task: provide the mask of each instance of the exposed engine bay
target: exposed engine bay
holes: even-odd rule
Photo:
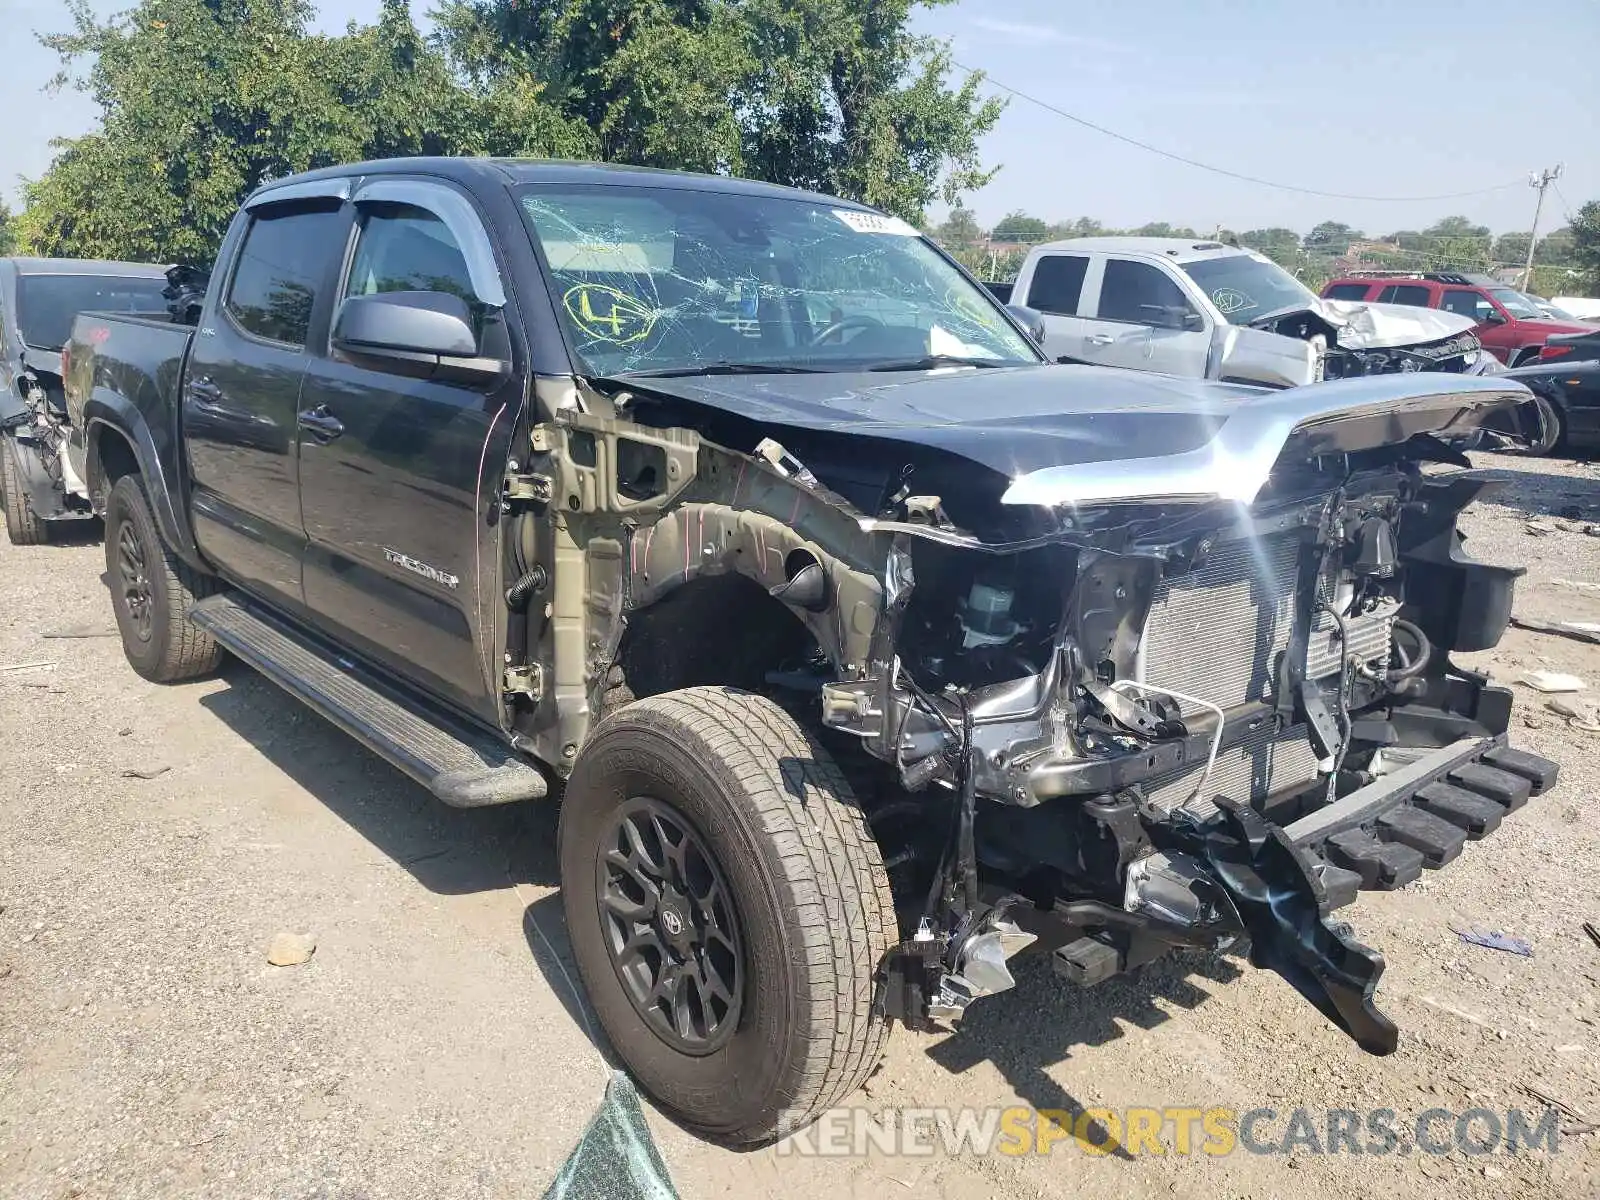
[[[881,1011],[914,1027],[957,1018],[974,999],[1013,986],[1006,960],[1025,947],[1050,954],[1059,975],[1087,987],[1178,947],[1248,948],[1373,1053],[1393,1051],[1398,1032],[1372,1001],[1384,960],[1328,917],[1363,888],[1396,888],[1445,863],[1556,779],[1556,764],[1508,748],[1510,692],[1452,664],[1450,655],[1494,646],[1508,623],[1517,568],[1475,561],[1455,527],[1458,513],[1495,484],[1461,453],[1487,415],[1526,400],[1521,388],[1488,380],[1360,379],[1283,392],[1228,389],[1119,372],[1056,368],[1017,374],[1008,410],[936,421],[949,380],[855,390],[835,377],[783,379],[783,389],[814,389],[813,417],[767,437],[771,380],[613,384],[552,401],[564,415],[535,433],[532,473],[508,489],[564,506],[552,555],[525,539],[511,573],[536,580],[565,544],[589,560],[589,597],[567,611],[591,630],[579,680],[592,712],[619,668],[641,696],[686,624],[654,617],[722,576],[755,581],[804,626],[758,674],[768,689],[811,704],[852,770],[896,892],[904,939],[879,970]],[[1091,384],[1099,405],[1057,416],[1035,415],[1021,387]],[[759,591],[716,615],[718,666],[741,654],[739,625],[758,625]],[[556,664],[550,700],[563,689],[559,598],[545,623],[531,619],[515,651],[532,659],[542,638]],[[580,724],[522,714],[531,745],[582,740]],[[1204,402],[1151,403],[1161,389],[1180,386]]]

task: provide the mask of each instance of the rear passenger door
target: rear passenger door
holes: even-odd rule
[[[499,653],[485,661],[498,609],[497,502],[520,398],[513,371],[497,382],[468,383],[410,376],[403,364],[346,355],[325,338],[307,372],[300,399],[301,502],[306,531],[305,594],[316,624],[365,657],[390,665],[457,707],[498,723]],[[484,224],[465,194],[441,182],[380,176],[354,194],[357,228],[329,325],[337,328],[337,306],[347,298],[396,291],[451,292],[467,300],[483,356],[511,361],[513,330],[500,271]]]
[[[1179,282],[1153,263],[1107,255],[1084,346],[1084,360],[1094,363],[1203,379],[1206,375],[1211,341],[1211,322]],[[1199,328],[1184,328],[1184,321]]]
[[[191,505],[197,542],[207,559],[227,575],[292,612],[302,609],[301,560],[305,539],[300,510],[296,415],[310,339],[326,328],[332,286],[347,238],[349,218],[342,206],[343,181],[329,181],[325,195],[307,195],[299,188],[295,198],[256,206],[243,215],[219,301],[210,308],[194,340],[184,380],[183,423],[192,483]]]
[[[1086,254],[1044,252],[1037,256],[1021,298],[1013,295],[1014,302],[1034,309],[1042,315],[1045,330],[1044,349],[1053,358],[1081,360],[1084,356],[1084,340],[1090,323],[1080,315],[1090,279],[1091,257]]]

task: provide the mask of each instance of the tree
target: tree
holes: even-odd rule
[[[1195,238],[1199,236],[1195,230],[1185,226],[1174,226],[1166,222],[1154,222],[1141,226],[1131,232],[1136,236],[1180,238]]]
[[[585,146],[588,131],[575,129],[511,76],[492,92],[470,93],[454,81],[447,61],[420,38],[404,0],[384,0],[379,23],[331,38],[306,32],[311,10],[308,0],[142,0],[133,10],[101,23],[84,0],[70,0],[74,30],[42,39],[64,60],[59,82],[88,92],[101,109],[101,128],[88,136],[56,142],[57,155],[44,177],[25,184],[26,210],[19,221],[24,241],[38,253],[163,261],[209,261],[241,199],[261,183],[293,172],[372,157],[436,153],[565,152]]]
[[[1046,241],[1050,236],[1050,226],[1042,219],[1028,215],[1019,209],[1006,215],[992,229],[990,235],[994,241],[1034,244]]]
[[[981,98],[978,75],[951,89],[944,83],[952,65],[944,45],[909,32],[908,19],[916,0],[590,0],[444,0],[435,15],[442,41],[465,76],[488,89],[514,74],[540,83],[561,117],[596,134],[595,155],[610,161],[731,173],[829,192],[883,207],[919,224],[927,205],[982,185],[993,175],[980,168],[976,140],[998,120],[1002,102]]]
[[[972,211],[958,205],[951,210],[946,220],[933,231],[934,238],[947,249],[952,250],[973,245],[983,239],[983,233]]]
[[[1348,253],[1351,243],[1362,238],[1363,234],[1347,224],[1331,221],[1324,221],[1317,224],[1305,237],[1302,244],[1306,251],[1320,255],[1337,257]]]
[[[1569,225],[1572,242],[1571,258],[1573,267],[1579,271],[1580,291],[1585,294],[1600,294],[1600,201],[1594,200],[1582,204]]]
[[[9,255],[13,252],[13,247],[16,239],[15,232],[15,220],[8,206],[0,201],[0,258]]]
[[[1299,263],[1301,256],[1301,237],[1293,230],[1282,227],[1269,228],[1249,230],[1239,235],[1238,244],[1266,255],[1281,266],[1292,271]]]

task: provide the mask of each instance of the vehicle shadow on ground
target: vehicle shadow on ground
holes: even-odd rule
[[[429,890],[440,895],[459,895],[523,885],[544,889],[558,887],[557,803],[547,802],[478,809],[453,809],[249,668],[230,660],[221,674],[228,686],[200,697],[200,705],[253,746],[265,758]],[[1192,1010],[1210,997],[1191,977],[1227,984],[1243,973],[1230,961],[1184,952],[1086,991],[1056,980],[1045,956],[1020,961],[1017,988],[975,1005],[957,1033],[928,1049],[929,1058],[955,1074],[983,1062],[993,1063],[1020,1098],[1039,1110],[1058,1110],[1074,1128],[1087,1107],[1052,1079],[1047,1070],[1080,1046],[1100,1045],[1125,1035],[1119,1021],[1150,1030],[1169,1018],[1157,1000]],[[617,1061],[581,988],[557,891],[550,891],[525,904],[522,931],[535,964],[573,1021],[609,1064]],[[1112,1131],[1091,1120],[1086,1127],[1087,1138],[1099,1149]]]
[[[248,742],[270,762],[434,894],[458,895],[501,890],[521,884],[544,889],[558,885],[556,836],[558,805],[552,801],[475,809],[452,809],[442,804],[425,789],[244,665],[230,659],[221,673],[228,687],[200,697],[200,705]],[[523,933],[534,962],[573,1021],[610,1063],[615,1059],[580,988],[563,917],[559,891],[534,899],[523,908]]]
[[[452,896],[499,889],[519,883],[550,887],[556,885],[555,804],[520,804],[477,809],[452,809],[442,804],[425,789],[247,667],[230,659],[221,674],[229,686],[200,698],[200,704],[259,751],[270,762],[433,892]]]
[[[1195,977],[1219,984],[1233,983],[1244,973],[1232,960],[1193,951],[1176,952],[1129,975],[1114,978],[1088,990],[1057,980],[1046,955],[1026,956],[1016,963],[1016,988],[974,1004],[956,1034],[929,1048],[928,1057],[955,1075],[987,1061],[993,1065],[1021,1099],[1096,1150],[1104,1150],[1121,1132],[1085,1114],[1092,1111],[1048,1074],[1048,1067],[1070,1057],[1075,1048],[1098,1046],[1127,1036],[1119,1021],[1141,1030],[1155,1029],[1171,1017],[1157,1000],[1191,1011],[1212,997],[1210,992],[1191,981]],[[1127,1160],[1133,1157],[1118,1144],[1111,1154]]]
[[[1485,499],[1484,503],[1514,510],[1528,515],[1600,522],[1600,470],[1594,470],[1592,474],[1574,475],[1537,470],[1538,459],[1522,459],[1517,469],[1509,470],[1497,464],[1488,468],[1505,481]]]

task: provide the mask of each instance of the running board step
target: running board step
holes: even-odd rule
[[[406,703],[370,672],[348,660],[338,659],[287,623],[230,593],[223,593],[198,602],[189,617],[216,641],[381,757],[428,788],[440,801],[455,807],[471,808],[543,798],[549,789],[544,774],[496,736],[450,716]]]

